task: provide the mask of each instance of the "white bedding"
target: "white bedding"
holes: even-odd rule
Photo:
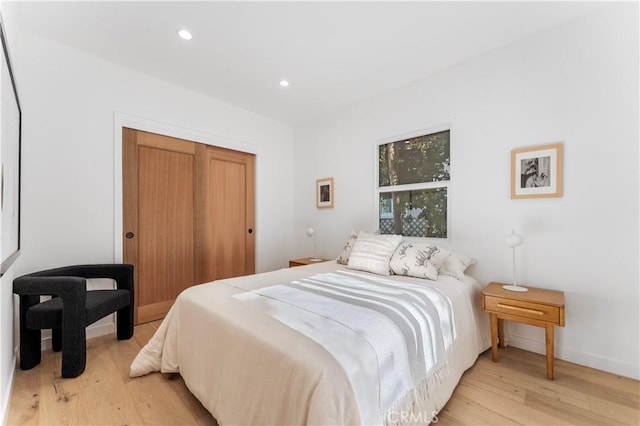
[[[480,286],[468,276],[463,282],[443,275],[437,281],[395,276],[385,277],[347,270],[333,261],[221,281],[192,287],[182,293],[154,336],[131,364],[132,377],[155,371],[179,372],[192,392],[221,424],[363,424],[426,423],[445,405],[462,374],[489,345],[488,321],[480,310]]]

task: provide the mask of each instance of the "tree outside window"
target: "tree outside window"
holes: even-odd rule
[[[379,227],[381,233],[423,237],[447,238],[447,200],[450,177],[450,130],[413,137],[409,139],[378,145],[378,161]]]

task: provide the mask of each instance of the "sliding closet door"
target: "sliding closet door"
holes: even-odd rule
[[[123,141],[124,253],[124,262],[135,264],[136,304],[136,323],[143,323],[164,317],[181,291],[194,284],[194,185],[195,143],[140,131],[124,129]]]
[[[254,191],[255,159],[254,155],[131,129],[123,129],[123,236],[124,262],[135,265],[136,324],[163,318],[180,292],[192,285],[230,277],[254,273]]]
[[[196,274],[201,283],[225,278],[255,273],[254,247],[255,243],[254,222],[254,182],[255,156],[248,153],[201,145],[196,148],[198,161],[196,169],[198,195],[196,205],[197,229]]]

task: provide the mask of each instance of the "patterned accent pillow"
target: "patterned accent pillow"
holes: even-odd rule
[[[465,270],[470,266],[476,263],[475,259],[456,253],[452,253],[446,260],[439,272],[440,275],[446,275],[451,276],[459,280],[463,280]]]
[[[425,278],[431,280],[436,280],[438,275],[438,268],[441,268],[451,253],[432,244],[418,242],[404,241],[398,246],[391,259],[390,264],[392,272],[397,275],[410,276],[420,278]]]
[[[340,264],[347,265],[348,263],[349,257],[354,245],[357,238],[358,234],[352,231],[349,238],[346,242],[340,255],[336,261]]]
[[[382,275],[390,275],[390,268],[389,264],[391,257],[402,239],[402,236],[396,235],[376,235],[360,231],[350,254],[347,266],[350,269],[355,269]]]

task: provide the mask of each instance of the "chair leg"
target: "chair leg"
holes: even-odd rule
[[[23,370],[28,370],[38,365],[41,361],[41,333],[40,329],[34,330],[27,328],[27,312],[30,307],[36,305],[40,300],[40,296],[25,295],[21,295],[19,306],[20,324],[19,328],[20,332],[20,368]]]
[[[41,361],[41,330],[29,330],[21,324],[20,331],[20,369],[24,370],[28,370],[38,365]]]
[[[133,317],[134,307],[131,306],[118,310],[116,316],[116,322],[117,340],[125,340],[129,339],[133,336],[134,328],[134,321]]]
[[[63,324],[62,335],[62,378],[71,378],[79,376],[85,370],[86,364],[86,332],[84,325],[80,326],[76,324],[69,326]]]
[[[60,329],[52,329],[51,334],[52,332],[52,351],[57,352],[61,351],[62,347],[62,334]]]

